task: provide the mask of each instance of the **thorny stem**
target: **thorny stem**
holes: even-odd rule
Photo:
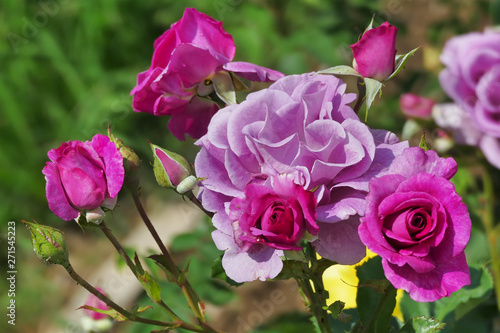
[[[326,306],[327,292],[324,288],[322,277],[322,272],[313,272],[307,264],[304,264],[304,269],[308,278],[296,278],[298,285],[306,297],[306,305],[314,316],[317,322],[319,328],[322,333],[332,333],[329,323],[327,310],[325,310]],[[310,245],[309,250],[311,263],[311,267],[316,261],[316,253]],[[314,285],[314,290],[311,283]]]
[[[498,237],[497,239],[498,234],[495,229],[494,216],[495,195],[492,183],[492,179],[487,167],[483,167],[482,177],[484,196],[484,206],[482,212],[482,220],[488,239],[490,249],[491,261],[491,268],[493,272],[493,276],[495,285],[498,308],[500,312],[500,257],[497,249]]]
[[[134,203],[136,206],[143,221],[158,245],[162,254],[168,265],[169,270],[173,273],[177,280],[178,285],[180,286],[188,303],[188,305],[200,324],[204,327],[205,331],[203,332],[219,332],[211,327],[207,324],[201,309],[201,301],[196,293],[189,283],[187,279],[175,264],[171,256],[150,220],[140,200],[138,191],[131,191]]]
[[[122,246],[112,233],[103,220],[100,224],[101,229],[108,239],[113,245],[137,279],[139,279],[139,273],[135,265]],[[167,314],[172,320],[179,321],[183,320],[176,314],[162,301],[156,302]]]
[[[85,280],[75,272],[71,265],[65,266],[65,268],[72,279],[102,301],[108,306],[120,314],[127,319],[131,321],[163,327],[177,327],[196,332],[206,332],[203,327],[182,322],[164,322],[146,318],[141,317],[131,313],[121,307],[99,291],[91,285]]]

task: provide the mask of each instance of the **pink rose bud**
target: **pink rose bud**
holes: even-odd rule
[[[385,22],[378,27],[367,30],[358,42],[350,46],[353,52],[353,67],[364,77],[372,78],[377,80],[382,81],[392,74],[395,68],[395,57],[396,53],[395,44],[398,29],[387,22]]]
[[[85,305],[101,310],[107,310],[109,309],[107,305],[96,296],[92,294],[90,294],[86,301]],[[87,316],[94,320],[99,320],[109,317],[105,314],[97,312],[87,309],[85,309],[85,312]],[[106,293],[100,288],[95,288],[103,294],[106,295]]]
[[[184,157],[178,154],[172,152],[150,143],[150,145],[153,151],[154,159],[154,165],[153,165],[155,177],[159,185],[166,188],[176,189],[181,182],[189,176],[191,175],[190,166]]]
[[[413,117],[425,119],[431,119],[432,109],[435,104],[433,100],[416,95],[414,94],[408,93],[401,95],[399,102],[401,110],[405,115],[409,117]]]

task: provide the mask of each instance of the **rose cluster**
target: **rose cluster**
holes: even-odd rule
[[[215,115],[208,128],[208,133],[197,142],[202,148],[195,161],[196,175],[202,179],[201,201],[206,209],[216,213],[212,221],[217,229],[212,235],[219,249],[224,250],[223,266],[230,277],[240,282],[274,277],[281,271],[283,251],[297,249],[304,229],[313,241],[313,245],[321,256],[343,264],[354,264],[365,256],[365,248],[358,236],[359,216],[364,214],[369,179],[384,174],[395,157],[408,147],[407,142],[399,142],[395,135],[383,130],[373,130],[363,124],[348,104],[356,98],[353,94],[345,93],[346,84],[334,76],[315,74],[305,74],[284,77],[264,90],[250,94],[244,102],[224,108]],[[289,230],[279,237],[270,234],[264,226],[281,224],[276,230]],[[281,189],[288,183],[290,199]]]
[[[450,180],[458,168],[453,158],[441,158],[434,152],[411,147],[390,131],[369,128],[349,105],[357,99],[356,94],[346,92],[346,83],[332,75],[313,73],[286,76],[276,71],[248,63],[234,62],[235,46],[232,37],[222,29],[221,23],[193,9],[187,9],[181,19],[155,41],[151,68],[138,75],[137,86],[132,90],[134,111],[171,116],[168,127],[176,138],[184,140],[185,134],[198,139],[199,152],[194,163],[196,176],[192,175],[188,162],[181,156],[151,144],[155,159],[154,170],[159,184],[186,194],[199,181],[200,189],[198,196],[205,210],[213,213],[213,239],[219,250],[224,251],[222,264],[228,276],[237,282],[272,279],[282,271],[284,259],[293,251],[302,251],[305,245],[312,246],[320,256],[340,264],[356,264],[366,255],[366,247],[381,256],[385,275],[394,286],[406,290],[416,301],[433,301],[450,294],[471,282],[464,251],[470,235],[471,222],[466,208]],[[112,209],[124,181],[123,157],[115,144],[107,136],[97,135],[89,142],[70,141],[47,153],[50,159],[43,171],[47,181],[47,197],[50,209],[64,220],[76,219],[84,212],[88,220],[100,221],[104,214],[103,208]],[[442,60],[448,67],[440,77],[450,96],[461,103],[483,133],[485,142],[500,142],[500,101],[494,89],[500,82],[500,34],[486,34],[477,48],[466,47],[462,39],[451,40]],[[352,45],[356,77],[382,81],[391,77],[395,70],[395,40],[398,29],[387,23],[367,31],[358,43]],[[226,97],[234,93],[238,80],[235,75],[253,81],[276,81],[267,88],[250,94],[239,104]],[[408,95],[404,104],[408,109],[416,109],[412,116],[427,116],[432,104]],[[468,60],[454,61],[452,53]]]

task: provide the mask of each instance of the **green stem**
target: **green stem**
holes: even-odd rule
[[[207,325],[204,315],[201,309],[201,302],[197,294],[191,286],[184,274],[175,264],[171,256],[150,220],[140,200],[138,191],[131,191],[132,196],[135,204],[143,221],[159,247],[162,254],[165,260],[169,270],[173,273],[177,280],[178,285],[180,286],[191,310],[197,319],[199,324],[203,326],[206,332],[217,332],[216,330]]]
[[[182,322],[165,322],[141,317],[131,313],[126,310],[115,303],[106,296],[99,291],[80,276],[76,272],[70,264],[65,268],[72,279],[102,301],[108,306],[120,314],[127,319],[131,321],[152,325],[163,327],[176,327],[183,328],[195,332],[206,332],[203,327]]]
[[[137,268],[122,246],[119,242],[114,236],[111,231],[107,226],[103,220],[100,224],[101,229],[108,239],[113,245],[117,251],[126,263],[127,265],[139,281],[139,273]],[[158,301],[152,300],[156,303],[163,309],[172,320],[181,322],[182,320],[178,315],[173,312],[162,300]]]
[[[366,94],[366,86],[363,78],[358,78],[357,80],[358,98],[355,105],[353,109],[356,114],[358,114],[360,109],[363,104],[365,100]]]
[[[482,177],[484,196],[484,206],[482,212],[482,220],[488,240],[491,258],[491,269],[492,269],[495,286],[498,310],[500,311],[500,258],[497,245],[498,241],[497,234],[495,231],[494,214],[495,196],[492,179],[487,166],[485,166],[482,171]]]
[[[99,225],[101,229],[105,235],[115,248],[130,269],[137,278],[138,273],[135,265],[130,258],[119,242],[114,236],[103,220]]]
[[[205,210],[201,203],[195,195],[194,195],[192,191],[189,191],[183,195],[185,196],[199,208],[208,216],[211,218],[215,215],[213,214],[215,213]]]

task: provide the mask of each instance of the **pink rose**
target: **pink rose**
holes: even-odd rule
[[[399,101],[400,107],[402,111],[405,115],[409,117],[413,117],[425,119],[430,119],[432,114],[432,109],[435,104],[433,100],[409,93],[401,95]]]
[[[263,280],[276,277],[283,267],[282,258],[285,250],[301,250],[300,242],[306,234],[317,235],[319,230],[316,220],[316,201],[314,194],[294,182],[294,176],[282,174],[274,177],[257,178],[245,187],[243,196],[236,197],[225,207],[230,224],[214,231],[212,235],[218,248],[225,251],[222,261],[223,266],[228,276],[237,282],[245,282],[257,279]],[[219,224],[222,218],[216,215],[213,220],[214,224]],[[228,235],[229,228],[232,235]]]
[[[396,36],[399,29],[385,22],[378,27],[370,29],[364,33],[359,41],[351,46],[353,53],[353,67],[364,77],[373,78],[377,80],[382,81],[394,72],[396,51],[395,46]]]
[[[230,62],[234,57],[236,48],[232,36],[223,30],[221,22],[217,21],[193,8],[187,8],[181,20],[175,23],[154,42],[154,52],[150,68],[138,75],[136,87],[132,90],[134,111],[151,113],[157,116],[170,115],[169,130],[180,140],[184,140],[185,133],[194,138],[198,138],[205,134],[210,120],[220,107],[212,98],[214,88],[211,79],[215,74],[223,70],[230,71],[250,80],[259,81],[274,81],[284,75],[280,73],[260,66],[244,62]]]
[[[307,231],[315,236],[319,231],[315,221],[316,217],[316,201],[313,193],[294,183],[292,178],[286,179],[284,175],[274,178],[272,188],[263,184],[248,184],[245,189],[245,197],[234,198],[229,205],[230,219],[238,223],[234,230],[240,230],[239,241],[251,244],[262,244],[276,249],[289,250],[300,250],[299,242]]]
[[[386,277],[396,288],[406,290],[412,299],[421,302],[430,302],[449,296],[453,292],[470,283],[470,275],[464,251],[470,237],[471,221],[466,207],[450,180],[457,171],[456,162],[451,158],[441,158],[433,151],[423,151],[419,146],[407,149],[395,159],[387,174],[379,178],[374,178],[370,181],[366,212],[359,227],[359,235],[363,243],[372,251],[380,255]]]
[[[62,144],[59,148],[50,150],[47,155],[51,161],[46,164],[42,171],[46,179],[46,193],[49,207],[54,214],[67,221],[78,218],[81,212],[85,210],[89,220],[99,221],[104,215],[101,207],[112,209],[116,202],[116,197],[123,185],[124,177],[123,158],[115,144],[106,136],[97,133],[90,142],[70,141]]]

